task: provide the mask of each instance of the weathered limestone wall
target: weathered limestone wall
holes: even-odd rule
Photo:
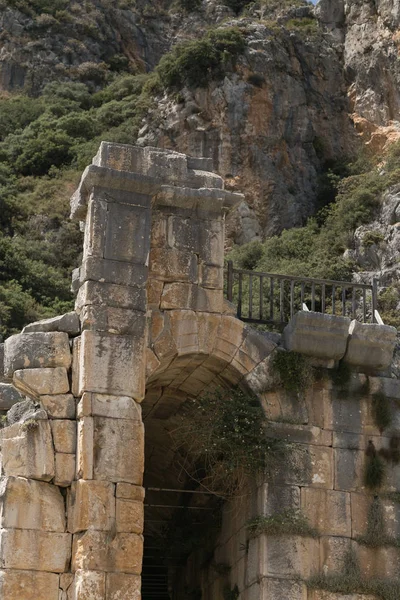
[[[400,532],[400,453],[400,381],[384,376],[392,357],[395,334],[392,328],[350,323],[350,319],[334,318],[314,313],[298,313],[284,332],[284,346],[307,353],[316,367],[315,380],[305,393],[286,390],[271,366],[278,347],[246,379],[260,399],[268,420],[267,435],[289,444],[289,456],[267,479],[248,491],[248,495],[224,506],[221,532],[209,567],[199,571],[199,555],[193,555],[181,577],[201,589],[203,600],[223,600],[227,597],[247,600],[372,600],[373,595],[330,592],[312,588],[306,583],[316,575],[330,576],[343,574],[351,554],[358,563],[360,579],[365,582],[377,580],[400,582],[400,551],[398,547]],[[283,521],[295,513],[303,516],[316,535],[267,533],[249,534],[248,523],[256,517],[270,517],[287,514]],[[382,485],[372,489],[366,485],[365,475],[368,463],[377,454],[386,466]],[[383,519],[374,534],[382,536],[365,544],[359,538],[371,536],[371,520],[378,518],[370,511],[379,504]],[[374,406],[386,400],[389,411],[388,422],[384,430],[378,426]],[[337,370],[336,358],[351,365],[351,371]]]
[[[293,444],[292,466],[284,463],[272,482],[260,482],[257,492],[236,507],[226,507],[216,560],[230,565],[229,587],[237,585],[242,600],[311,600],[332,598],[307,591],[303,579],[318,571],[327,572],[337,569],[344,551],[351,544],[359,556],[364,574],[392,574],[394,548],[377,551],[361,546],[353,539],[362,531],[371,496],[362,486],[367,444],[372,440],[376,449],[390,448],[400,419],[395,401],[400,398],[398,382],[381,375],[390,362],[395,333],[388,327],[350,325],[349,320],[322,319],[314,313],[297,315],[284,336],[285,348],[308,354],[326,373],[302,399],[285,392],[271,374],[271,356],[278,351],[276,337],[251,330],[232,315],[232,309],[223,299],[224,214],[243,197],[224,191],[222,179],[210,172],[210,161],[152,148],[137,148],[103,143],[91,166],[87,168],[72,201],[72,214],[85,225],[83,263],[74,275],[73,285],[77,295],[75,313],[27,326],[23,332],[6,340],[4,351],[4,383],[0,384],[0,409],[12,406],[5,428],[0,431],[1,465],[0,599],[13,600],[139,600],[143,551],[144,493],[144,430],[141,404],[146,394],[146,433],[155,445],[145,466],[168,474],[171,457],[164,449],[168,443],[168,423],[184,400],[205,390],[243,383],[259,395],[270,423],[270,435],[287,437]],[[269,514],[279,508],[300,508],[321,534],[316,538],[261,535],[249,541],[245,523],[250,517]],[[371,395],[380,390],[392,400],[393,428],[381,436],[371,417]],[[193,558],[189,563],[191,577],[199,579],[205,599],[222,600],[227,580],[209,572],[199,573]],[[355,369],[368,369],[368,389],[365,374],[353,374],[345,395],[333,385],[328,370],[343,358]],[[384,499],[392,530],[397,531],[398,505]],[[389,463],[385,490],[397,490],[397,466]]]

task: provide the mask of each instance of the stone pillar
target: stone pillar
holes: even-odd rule
[[[182,308],[218,312],[222,311],[223,223],[224,204],[232,204],[231,194],[224,191],[222,179],[208,171],[209,161],[162,150],[102,143],[98,154],[83,175],[79,188],[72,199],[72,216],[85,221],[85,240],[82,266],[75,275],[76,309],[80,317],[82,333],[74,342],[73,393],[79,400],[77,411],[78,424],[76,481],[72,484],[68,501],[68,531],[73,534],[72,570],[75,574],[74,600],[139,598],[143,537],[143,507],[144,433],[140,405],[145,393],[148,306],[159,292],[158,308]],[[151,298],[149,303],[147,297],[147,285]]]

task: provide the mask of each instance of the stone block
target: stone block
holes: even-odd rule
[[[131,575],[123,573],[107,573],[106,590],[106,596],[107,600],[141,600],[141,578],[136,575]]]
[[[84,392],[96,392],[102,394],[112,394],[132,397],[136,400],[143,400],[145,391],[145,357],[146,337],[145,330],[137,331],[136,336],[123,336],[100,334],[90,331],[83,331],[81,338],[81,345],[79,375],[79,396]]]
[[[354,544],[359,562],[360,570],[362,577],[368,578],[393,579],[398,578],[399,572],[399,567],[400,549],[392,547],[381,547],[375,548]]]
[[[278,466],[276,478],[277,483],[282,484],[309,486],[317,488],[333,489],[333,456],[332,449],[327,447],[311,446],[305,446],[301,444],[294,445],[288,461],[283,464]]]
[[[198,283],[198,262],[197,255],[190,251],[186,250],[179,250],[175,248],[167,248],[152,248],[150,252],[150,268],[152,277],[156,277],[164,281],[171,282],[185,282]]]
[[[106,598],[106,574],[101,572],[91,571],[85,571],[79,570],[76,571],[73,586],[73,600],[102,600]]]
[[[233,317],[223,315],[221,317],[213,351],[214,356],[223,359],[226,363],[230,363],[244,339],[246,334],[245,324]]]
[[[383,393],[386,397],[395,399],[396,400],[400,400],[400,380],[398,379],[383,377],[369,377],[369,388],[370,394]]]
[[[95,281],[115,284],[124,286],[139,287],[145,286],[148,274],[148,267],[145,265],[132,264],[115,260],[108,260],[96,257],[87,257],[83,262],[80,269],[80,282],[81,286],[85,281]]]
[[[211,354],[214,346],[218,330],[221,320],[221,316],[215,313],[207,313],[197,313],[196,317],[198,325],[199,353],[210,355]]]
[[[144,506],[142,501],[134,501],[122,499],[116,499],[116,526],[117,532],[134,533],[139,534],[143,533],[144,517]]]
[[[0,573],[0,597],[5,600],[59,600],[59,575],[52,573],[18,570],[2,570]]]
[[[60,394],[58,395],[49,395],[41,396],[40,399],[41,404],[46,411],[50,419],[74,419],[75,417],[76,410],[74,397],[70,394]]]
[[[14,405],[7,413],[7,425],[12,425],[16,423],[23,425],[24,423],[24,428],[28,426],[27,423],[29,421],[33,427],[32,421],[49,420],[46,411],[40,407],[40,404],[28,399],[26,399]]]
[[[317,589],[313,590],[309,589],[307,599],[310,600],[376,600],[376,596],[367,595],[361,594],[345,594],[334,592],[329,592]]]
[[[54,481],[55,485],[62,487],[66,487],[70,486],[72,482],[75,478],[76,466],[76,454],[55,453],[55,477]]]
[[[351,539],[347,537],[338,537],[322,536],[320,539],[320,571],[325,574],[341,573],[346,566],[346,562],[348,554],[351,549]]]
[[[69,563],[71,556],[71,535],[67,533],[57,533],[34,530],[8,529],[2,529],[0,532],[0,558],[3,568],[10,569],[41,571],[56,573],[62,573],[68,570]]]
[[[84,417],[78,421],[77,434],[77,444],[76,467],[76,475],[77,479],[83,479],[88,480],[93,479],[93,469],[94,447],[94,422],[92,417]]]
[[[306,584],[300,581],[292,580],[288,580],[277,578],[263,578],[260,582],[258,590],[254,589],[254,596],[250,596],[249,600],[307,600],[307,589]]]
[[[307,579],[318,572],[319,560],[319,539],[296,536],[271,536],[263,535],[259,536],[258,559],[258,578],[263,577],[269,577],[287,579],[293,579],[298,576],[303,579]]]
[[[145,312],[146,308],[146,291],[144,287],[130,286],[120,285],[112,283],[93,281],[85,281],[79,290],[76,300],[76,310],[81,313],[82,308],[86,306],[105,306],[123,309],[135,310]]]
[[[80,480],[72,483],[68,496],[68,532],[75,533],[89,529],[103,531],[112,531],[115,525],[115,486],[111,483],[104,481],[90,481]]]
[[[53,440],[55,451],[59,453],[74,454],[76,451],[76,422],[69,420],[53,420],[50,422],[53,436]]]
[[[2,470],[5,476],[9,476],[24,477],[28,479],[33,479],[49,481],[53,478],[55,473],[53,444],[50,423],[49,421],[34,421],[33,423],[21,424],[17,423],[0,431],[0,443],[2,459]]]
[[[335,489],[347,491],[357,491],[363,489],[363,479],[365,459],[365,453],[364,451],[336,448],[334,451]]]
[[[332,430],[337,434],[344,432],[350,432],[359,434],[363,432],[363,428],[365,424],[367,408],[366,407],[366,400],[356,394],[349,393],[347,397],[337,396],[334,392],[331,397],[331,401],[324,412],[324,425],[326,429]]]
[[[108,204],[106,232],[105,235],[104,258],[109,260],[129,262],[144,265],[148,262],[148,258],[150,247],[150,238],[151,218],[150,209],[137,206],[125,204],[113,203]]]
[[[342,492],[334,490],[328,490],[312,488],[302,488],[301,493],[301,509],[311,525],[324,535],[351,537],[351,513],[350,494],[346,492]]]
[[[0,410],[8,410],[16,403],[20,402],[24,400],[24,396],[22,396],[20,392],[11,384],[7,383],[0,383]]]
[[[63,498],[59,490],[55,485],[18,477],[5,477],[0,480],[0,529],[21,529],[38,530],[61,533],[65,532],[65,510]]]
[[[96,449],[94,461],[94,479],[98,479],[116,482],[126,482],[141,486],[144,468],[144,428],[141,422],[133,420],[94,417],[94,448]]]
[[[286,349],[313,357],[325,359],[341,360],[345,353],[349,332],[350,322],[349,318],[313,312],[299,311],[292,319],[284,331],[283,336],[284,345]]]
[[[92,415],[95,416],[119,419],[129,419],[141,422],[141,406],[134,399],[127,396],[116,396],[100,394],[92,394],[91,405]]]
[[[143,502],[145,497],[145,490],[143,487],[121,482],[116,484],[116,498],[134,501],[139,502]]]
[[[327,430],[310,425],[300,425],[285,423],[274,422],[270,421],[266,429],[267,436],[276,439],[282,439],[289,442],[300,443],[319,446],[332,446],[332,431]]]
[[[207,264],[222,267],[224,263],[224,221],[219,216],[211,220],[207,220],[206,223],[202,223],[199,234],[199,255],[201,260]]]
[[[165,283],[162,294],[160,306],[161,310],[187,309],[201,312],[222,313],[223,295],[221,290],[206,289],[194,284],[181,282]]]
[[[251,371],[274,351],[277,345],[271,341],[269,334],[265,335],[261,332],[254,331],[249,328],[245,328],[243,341],[232,361],[232,364],[241,374],[246,375]]]
[[[63,332],[72,337],[80,334],[80,324],[78,314],[74,312],[67,313],[63,315],[35,322],[25,326],[21,333],[44,332]]]
[[[195,312],[186,310],[174,310],[169,313],[171,332],[179,355],[191,354],[195,354],[199,352],[199,347],[198,324]]]
[[[350,337],[344,361],[349,364],[370,370],[385,371],[390,365],[392,360],[394,348],[396,344],[397,332],[396,328],[384,325],[361,323],[353,319],[349,331]]]
[[[6,377],[11,377],[15,371],[22,369],[63,367],[67,369],[71,366],[71,355],[69,344],[68,334],[57,332],[45,333],[37,332],[33,333],[16,334],[8,338],[5,343],[4,372]]]
[[[90,530],[85,531],[87,532],[74,534],[73,538],[72,557],[72,571],[83,570],[92,570],[110,572],[119,572],[140,575],[142,566],[143,544],[143,539],[140,535],[125,533],[117,533],[111,540],[109,532]]]
[[[79,376],[81,341],[81,336],[78,337],[74,338],[72,346],[72,375],[71,390],[74,397],[79,397]]]
[[[160,306],[161,298],[164,285],[164,282],[153,278],[149,277],[147,284],[147,295],[148,307],[151,309],[158,309]]]
[[[256,514],[261,515],[268,516],[287,510],[300,509],[300,487],[287,485],[282,486],[271,483],[264,483],[258,488],[257,495],[257,507]]]
[[[64,394],[69,392],[69,383],[66,369],[62,367],[46,368],[24,369],[15,371],[13,377],[13,382],[16,388],[26,395],[36,398],[43,395],[55,395]]]
[[[209,265],[203,262],[200,262],[199,267],[199,274],[198,279],[201,286],[205,288],[216,289],[220,290],[223,289],[223,278],[224,276],[223,267],[211,265]]]
[[[93,306],[89,305],[82,308],[80,315],[82,330],[90,329],[95,331],[123,335],[135,334],[141,327],[146,318],[144,313],[140,311],[136,311],[123,308],[119,308],[103,306]]]
[[[104,244],[107,216],[107,202],[98,196],[96,198],[93,193],[92,193],[88,203],[87,214],[85,220],[85,222],[83,256],[84,261],[88,256],[103,257],[104,251]],[[84,178],[86,170],[82,178]]]
[[[71,598],[71,594],[73,590],[72,585],[74,581],[74,575],[71,573],[63,573],[65,574],[60,574],[59,581],[60,595],[59,600],[67,600]]]

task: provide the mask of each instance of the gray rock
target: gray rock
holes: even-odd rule
[[[17,403],[7,412],[7,421],[8,425],[12,425],[16,423],[21,423],[25,422],[29,420],[47,420],[48,418],[46,411],[37,403],[30,400],[26,400]]]
[[[11,377],[16,370],[31,368],[64,367],[68,369],[71,363],[71,355],[68,334],[59,332],[33,332],[13,335],[5,341],[5,347],[4,370],[6,377]]]
[[[11,384],[5,383],[0,383],[0,410],[9,410],[12,406],[18,402],[21,402],[24,398],[22,394]]]
[[[350,318],[324,314],[320,313],[299,311],[291,320],[283,332],[283,342],[286,349],[304,354],[308,356],[324,359],[340,360],[345,354],[348,337],[349,327],[351,322]]]
[[[353,319],[349,330],[350,336],[347,349],[344,360],[348,364],[369,370],[384,371],[390,366],[392,360],[397,338],[397,332],[396,328],[384,325],[361,323]]]
[[[35,322],[28,325],[23,328],[22,333],[43,332],[64,332],[71,336],[79,335],[80,331],[80,324],[78,315],[74,311],[66,314],[52,318]]]

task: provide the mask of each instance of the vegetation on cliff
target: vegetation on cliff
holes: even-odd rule
[[[0,283],[0,337],[19,331],[27,322],[69,310],[72,306],[70,283],[72,269],[79,264],[82,240],[78,225],[68,221],[69,199],[77,185],[81,172],[96,153],[101,140],[134,143],[144,115],[154,101],[154,94],[161,91],[164,87],[178,89],[183,85],[206,85],[209,79],[221,77],[225,62],[234,60],[244,46],[243,34],[236,28],[213,29],[197,41],[180,44],[164,57],[154,73],[133,75],[128,73],[117,75],[108,85],[97,91],[89,84],[73,82],[49,83],[38,98],[22,94],[4,94],[0,99]]]

